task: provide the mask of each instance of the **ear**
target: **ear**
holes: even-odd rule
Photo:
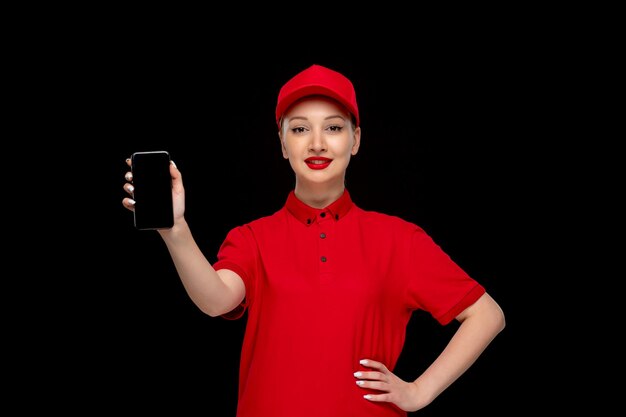
[[[356,155],[359,149],[360,145],[361,134],[361,130],[360,126],[354,130],[353,137],[353,143],[352,147],[351,152],[352,155]]]
[[[288,155],[283,138],[282,132],[282,128],[278,133],[279,138],[281,146],[282,154],[285,159],[289,159]]]

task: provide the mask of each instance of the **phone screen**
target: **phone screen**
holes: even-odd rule
[[[137,229],[144,230],[149,230],[171,228],[174,222],[170,168],[170,154],[166,151],[151,151],[149,152],[137,152],[132,154],[131,161],[132,180],[134,188],[133,197],[135,201],[134,216],[134,224]]]

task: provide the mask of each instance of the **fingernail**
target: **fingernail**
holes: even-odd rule
[[[132,177],[132,174],[131,173],[127,173],[125,174],[125,178],[127,181],[131,181]]]
[[[362,372],[355,372],[354,375],[356,377],[360,377],[362,376]]]
[[[125,160],[127,163],[130,162],[130,158],[126,158],[126,160]]]
[[[134,187],[132,185],[128,187],[128,191],[132,193],[134,191]]]
[[[135,205],[136,202],[134,201],[136,200],[130,199],[129,198],[128,203],[131,205]]]
[[[177,167],[174,161],[172,160],[170,161],[172,165],[176,168],[177,168]]]
[[[361,380],[357,380],[356,383],[358,385],[363,385],[365,381]]]
[[[368,360],[367,359],[363,359],[362,361],[361,359],[359,363],[364,365],[368,363]]]
[[[363,396],[365,399],[369,399],[368,400],[373,398],[374,397],[370,394],[366,394]]]

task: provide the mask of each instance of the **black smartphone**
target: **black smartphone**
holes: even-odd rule
[[[131,155],[131,163],[132,181],[134,188],[133,197],[135,201],[134,214],[134,224],[137,229],[144,230],[151,230],[172,228],[174,222],[172,192],[172,184],[170,172],[170,154],[166,151],[149,151],[145,152],[136,152]]]

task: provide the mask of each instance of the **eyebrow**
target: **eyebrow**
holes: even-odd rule
[[[339,118],[343,120],[346,120],[346,118],[341,115],[332,115],[325,117],[324,120],[327,120],[335,118]],[[288,119],[291,121],[292,120],[308,120],[308,118],[303,116],[295,116]]]

